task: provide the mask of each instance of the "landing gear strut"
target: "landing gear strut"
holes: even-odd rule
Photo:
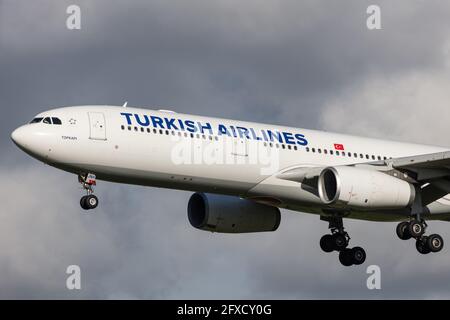
[[[321,219],[329,222],[329,229],[331,230],[331,234],[324,235],[320,240],[320,248],[325,252],[339,251],[339,260],[343,266],[359,265],[364,263],[366,258],[366,253],[361,247],[347,248],[349,244],[350,238],[348,234],[344,229],[343,224],[342,217],[321,217]]]
[[[417,217],[418,218],[407,221],[402,222],[397,225],[396,232],[399,238],[403,240],[407,240],[413,238],[416,240],[416,248],[419,253],[423,254],[427,254],[431,252],[438,252],[442,250],[444,244],[443,240],[441,236],[437,234],[433,234],[429,236],[425,236],[424,234],[428,226],[425,221]]]
[[[93,194],[93,188],[96,184],[96,176],[93,174],[80,175],[78,177],[79,182],[81,183],[84,190],[86,191],[87,195],[82,197],[80,200],[80,206],[85,210],[90,210],[94,209],[98,206],[99,202],[98,198]]]

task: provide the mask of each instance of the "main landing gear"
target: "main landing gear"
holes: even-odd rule
[[[321,217],[321,219],[329,222],[329,229],[331,230],[331,234],[324,235],[320,240],[320,246],[323,251],[329,253],[327,252],[338,251],[339,253],[339,260],[343,266],[347,266],[356,265],[360,265],[364,263],[366,258],[366,254],[363,248],[360,247],[348,248],[350,238],[348,234],[344,229],[343,224],[342,217]]]
[[[96,184],[96,176],[93,174],[89,174],[85,175],[79,175],[78,177],[79,181],[82,185],[83,189],[86,191],[87,195],[82,197],[80,200],[80,206],[85,210],[90,210],[94,209],[98,206],[99,202],[98,198],[93,194],[93,188]]]
[[[431,252],[438,252],[442,250],[444,244],[443,240],[441,236],[437,234],[432,234],[428,236],[424,236],[427,226],[426,221],[419,219],[414,219],[410,221],[406,221],[402,222],[397,225],[396,232],[399,238],[403,240],[408,240],[412,238],[416,239],[416,248],[419,253],[423,254],[427,254]]]

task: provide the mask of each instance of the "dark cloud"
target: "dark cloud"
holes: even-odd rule
[[[171,107],[180,112],[325,129],[423,142],[446,144],[445,136],[448,94],[449,6],[440,1],[379,1],[382,11],[382,31],[368,31],[365,25],[367,1],[348,1],[344,4],[326,1],[284,1],[262,3],[258,1],[100,1],[0,1],[0,97],[3,114],[0,118],[1,178],[2,208],[0,216],[0,298],[412,298],[450,297],[444,269],[448,262],[445,253],[423,257],[416,253],[412,243],[397,241],[394,232],[395,224],[347,221],[353,244],[364,246],[368,252],[368,264],[380,264],[382,271],[382,291],[367,291],[365,268],[342,268],[335,255],[321,253],[317,242],[328,227],[315,216],[284,212],[282,225],[276,233],[249,235],[217,235],[194,230],[188,225],[186,213],[187,192],[135,187],[101,183],[98,190],[102,204],[95,214],[82,214],[77,204],[80,193],[75,177],[38,164],[14,147],[9,139],[10,132],[38,112],[62,105],[99,104],[121,104],[128,99],[130,105]],[[80,264],[83,274],[83,291],[74,293],[65,289],[65,268],[71,264]],[[75,2],[82,7],[82,31],[68,31],[65,27],[66,7]],[[445,223],[432,223],[430,228],[449,239]],[[416,129],[426,123],[426,132]]]

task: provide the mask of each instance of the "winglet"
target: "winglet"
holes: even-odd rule
[[[123,105],[124,108],[126,108],[128,103],[128,101],[126,101]]]

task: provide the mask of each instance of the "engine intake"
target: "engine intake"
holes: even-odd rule
[[[262,232],[275,231],[279,226],[281,218],[280,211],[278,208],[231,196],[200,193],[195,193],[190,198],[188,204],[188,218],[191,225],[196,228],[201,230],[224,233],[239,233]]]
[[[399,209],[411,206],[415,198],[415,190],[412,184],[379,171],[352,167],[343,166],[341,167],[330,167],[323,170],[319,176],[318,183],[318,189],[320,198],[324,204],[333,206],[346,205],[351,207],[373,209]]]

